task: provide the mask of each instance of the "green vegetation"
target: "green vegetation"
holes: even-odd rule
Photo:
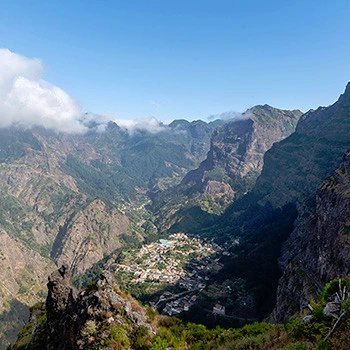
[[[13,196],[10,195],[1,190],[0,191],[1,200],[0,203],[0,225],[13,239],[21,241],[24,245],[33,250],[45,256],[46,250],[39,244],[37,242],[32,231],[33,226],[33,222],[28,214],[30,212],[30,208],[22,202]]]
[[[240,215],[233,218],[229,212],[223,215],[216,225],[202,231],[201,235],[215,238],[219,245],[223,245],[227,242],[239,238],[239,244],[231,246],[229,250],[232,255],[223,259],[224,266],[219,275],[215,277],[215,281],[220,284],[227,280],[243,279],[246,283],[246,292],[254,298],[255,310],[255,317],[266,317],[271,311],[275,303],[275,292],[277,289],[277,284],[281,274],[277,264],[277,260],[280,254],[281,245],[293,230],[293,224],[297,214],[296,209],[294,205],[287,205],[282,208],[274,209],[270,205],[262,206],[245,203],[245,198],[237,202],[236,206],[245,209]]]
[[[139,131],[132,135],[121,131],[115,124],[111,123],[103,134],[91,134],[84,136],[84,139],[97,149],[102,150],[104,155],[113,161],[107,162],[99,160],[92,160],[88,163],[81,160],[78,153],[68,155],[65,163],[61,164],[61,169],[66,173],[74,177],[81,191],[93,198],[104,198],[110,200],[123,199],[135,201],[142,191],[158,189],[163,186],[168,187],[178,183],[184,174],[197,166],[208,150],[210,136],[215,126],[200,122],[174,125],[167,130],[154,134]]]
[[[99,286],[98,286],[96,281],[90,281],[90,282],[86,284],[85,289],[88,293],[93,293],[99,290]]]
[[[125,329],[121,326],[117,325],[111,326],[109,338],[105,341],[105,345],[110,349],[114,349],[118,350],[129,349],[130,345],[130,342]],[[98,344],[97,343],[97,348],[99,348]]]
[[[346,235],[350,235],[350,226],[344,226],[341,232],[342,234]]]
[[[26,154],[27,150],[30,149],[38,151],[42,149],[42,146],[38,139],[32,134],[30,130],[22,130],[18,128],[14,128],[8,129],[0,128],[0,163],[4,162],[9,163],[14,161],[22,157]]]
[[[18,341],[16,343],[11,349],[18,350],[22,350],[26,349],[35,350],[39,350],[43,349],[43,344],[45,344],[48,333],[46,316],[45,303],[38,303],[30,308],[32,316],[31,321],[24,326],[17,336]]]
[[[112,166],[108,166],[97,161],[90,166],[80,160],[72,155],[69,155],[65,163],[61,165],[62,170],[75,178],[81,191],[92,198],[101,198],[111,200],[113,201],[119,197],[122,192],[125,198],[131,197],[134,198],[135,184],[131,178],[127,182],[122,169],[116,165]]]
[[[350,278],[332,281],[325,286],[317,301],[312,303],[313,308],[311,320],[304,321],[304,314],[286,321],[284,325],[274,325],[263,323],[255,323],[247,325],[241,328],[231,329],[225,329],[218,327],[213,329],[209,329],[199,324],[188,323],[184,325],[179,319],[165,317],[160,319],[155,345],[164,344],[178,350],[184,347],[192,349],[215,349],[219,348],[240,349],[282,349],[287,350],[306,349],[348,349],[348,342],[350,338],[350,317],[349,312],[350,300],[348,297],[348,291],[350,287]],[[342,304],[342,308],[346,314],[340,321],[336,328],[335,325],[337,319],[324,314],[323,309],[330,297],[334,296],[336,292],[340,295],[345,291],[346,295]],[[334,327],[334,333],[330,332]]]

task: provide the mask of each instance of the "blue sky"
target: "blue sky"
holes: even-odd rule
[[[350,79],[350,47],[347,42],[350,35],[349,17],[350,11],[350,1],[324,0],[294,1],[282,0],[238,1],[126,0],[122,1],[98,0],[23,1],[13,0],[2,0],[0,15],[0,47],[30,58],[39,58],[44,66],[44,79],[66,91],[74,100],[78,101],[83,111],[109,114],[115,117],[133,119],[145,116],[153,116],[161,120],[180,118],[193,119],[203,119],[210,115],[230,110],[242,111],[257,104],[269,104],[278,108],[291,109],[299,108],[304,111],[333,103],[344,90],[346,84]]]

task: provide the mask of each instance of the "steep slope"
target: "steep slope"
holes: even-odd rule
[[[201,209],[210,213],[220,213],[230,203],[243,195],[252,188],[263,167],[263,158],[265,153],[274,143],[287,137],[293,132],[302,113],[298,111],[284,111],[266,105],[262,106],[256,106],[248,110],[237,120],[227,122],[224,126],[218,127],[212,135],[211,146],[206,159],[202,162],[198,169],[191,171],[185,176],[180,185],[175,188],[160,194],[154,200],[153,211],[159,211],[160,222],[162,229],[168,229],[176,223],[176,229],[182,229],[191,221],[195,222],[201,219],[195,217],[198,211],[182,224],[178,225],[183,212],[188,213],[194,207],[200,206]]]
[[[272,317],[273,321],[279,321],[305,309],[311,298],[315,298],[321,286],[333,279],[348,276],[350,272],[350,191],[350,151],[344,157],[342,165],[336,171],[321,184],[316,193],[316,210],[306,218],[301,214],[298,221],[298,225],[284,246],[281,262],[285,269],[277,290],[277,303]]]
[[[87,215],[85,207],[98,211],[102,205],[105,206],[107,202],[91,201],[87,195],[79,191],[74,178],[61,171],[60,164],[67,154],[74,151],[74,143],[61,136],[52,134],[43,130],[25,131],[14,129],[7,131],[7,141],[10,148],[3,147],[3,160],[0,165],[0,191],[2,199],[0,206],[0,253],[2,257],[1,272],[2,280],[0,288],[2,295],[0,309],[0,347],[4,346],[17,332],[27,313],[25,306],[42,299],[44,294],[45,275],[54,268],[54,263],[50,258],[50,254],[55,262],[65,261],[76,272],[83,271],[102,258],[104,254],[110,253],[122,244],[121,234],[131,235],[132,231],[127,217],[115,208],[104,212],[98,224],[80,225],[82,215]],[[119,231],[115,229],[96,230],[96,226],[121,227]],[[62,247],[57,248],[58,236],[63,242]],[[78,250],[84,249],[87,254],[82,258],[82,253]],[[67,237],[73,238],[68,242]]]
[[[300,205],[308,200],[307,206],[312,205],[315,192],[322,181],[336,170],[349,146],[350,140],[350,83],[345,92],[336,103],[328,107],[321,107],[315,111],[310,111],[302,116],[298,124],[295,132],[285,139],[273,145],[271,149],[265,153],[264,166],[253,190],[240,200],[234,203],[225,213],[221,220],[221,227],[229,226],[237,220],[242,210],[246,213],[253,209],[259,210],[265,207],[280,208],[287,204],[292,203]]]
[[[105,255],[110,253],[121,247],[123,242],[123,238],[131,234],[130,220],[114,207],[100,200],[95,200],[66,221],[63,227],[61,226],[59,232],[54,241],[51,252],[51,256],[58,265],[68,263],[73,274],[81,274],[94,264],[101,260]],[[141,240],[143,237],[137,237]]]
[[[44,257],[34,250],[29,248],[17,239],[8,235],[3,229],[0,229],[0,277],[1,275],[0,284],[0,348],[3,349],[8,343],[9,339],[15,339],[18,332],[28,318],[28,305],[32,305],[42,299],[44,295],[43,288],[46,281],[46,277],[55,267],[54,263],[49,259]]]
[[[192,182],[191,175],[196,179],[201,178],[202,186],[201,190],[210,193],[210,178],[213,176],[211,172],[218,173],[222,172],[226,177],[222,182],[227,182],[236,196],[241,196],[253,187],[257,178],[261,171],[263,166],[263,158],[266,151],[270,149],[273,144],[287,137],[293,132],[302,113],[298,110],[294,111],[286,111],[277,109],[267,105],[262,106],[256,106],[246,111],[242,116],[243,119],[227,123],[223,126],[216,129],[212,137],[211,143],[211,147],[206,160],[199,169],[192,172],[184,178],[183,183],[187,184]],[[211,194],[215,195],[215,191]]]

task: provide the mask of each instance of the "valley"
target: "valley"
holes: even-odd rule
[[[7,345],[28,317],[28,306],[44,301],[46,277],[58,266],[66,266],[77,287],[91,289],[103,273],[111,274],[121,293],[129,294],[163,315],[178,316],[185,322],[201,323],[210,328],[215,326],[238,327],[245,323],[268,318],[280,322],[285,318],[304,310],[307,304],[329,280],[337,277],[335,273],[324,274],[325,263],[319,268],[311,248],[307,253],[313,260],[302,262],[305,246],[312,246],[300,232],[309,228],[309,220],[320,207],[317,189],[338,168],[349,145],[349,111],[350,85],[334,105],[301,115],[301,111],[284,111],[265,105],[249,109],[243,119],[207,123],[175,121],[154,134],[141,131],[131,135],[114,123],[108,124],[102,133],[93,128],[83,135],[58,134],[42,128],[0,130],[3,134],[0,169],[2,203],[0,207],[0,249],[2,262],[1,271],[7,282],[1,284],[1,346]],[[300,282],[298,275],[300,271],[317,281],[317,290],[309,284],[310,277]],[[341,211],[332,210],[332,217],[347,217],[346,200]],[[296,300],[290,290],[302,289],[300,298]],[[342,172],[346,178],[348,166],[345,159]],[[338,270],[341,276],[346,277],[346,268]],[[341,252],[344,267],[347,253]],[[347,223],[339,229],[346,232]],[[345,191],[346,181],[339,191]],[[327,261],[327,251],[323,261]]]

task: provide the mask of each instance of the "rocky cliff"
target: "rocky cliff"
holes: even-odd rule
[[[300,212],[297,226],[284,246],[281,261],[284,272],[278,286],[276,307],[273,313],[273,321],[279,321],[305,309],[311,298],[315,298],[321,286],[333,279],[349,276],[350,272],[350,179],[350,152],[347,152],[340,167],[319,186],[316,195],[316,210],[305,218]]]
[[[126,236],[131,235],[130,220],[113,206],[97,199],[86,205],[83,209],[72,216],[59,228],[59,232],[54,241],[51,253],[51,256],[58,265],[64,264],[68,264],[73,274],[81,274],[104,257],[104,255],[111,253],[122,246],[122,239]],[[134,231],[135,239],[138,234]],[[142,240],[141,235],[138,239]]]
[[[119,290],[112,274],[105,271],[98,281],[90,284],[83,291],[78,292],[72,284],[68,266],[63,265],[59,270],[54,272],[49,276],[48,289],[48,295],[46,301],[46,307],[41,303],[31,309],[30,321],[21,332],[13,349],[42,349],[63,350],[104,348],[115,349],[128,349],[132,338],[142,337],[147,343],[147,334],[151,335],[154,331],[151,320],[147,317],[147,310],[129,296]]]
[[[315,194],[317,189],[325,178],[331,175],[338,168],[344,154],[350,146],[350,83],[344,93],[334,104],[328,107],[321,107],[302,116],[296,128],[295,132],[285,139],[273,145],[270,150],[266,152],[262,171],[253,189],[248,194],[228,208],[224,214],[215,223],[216,227],[208,228],[208,231],[222,240],[240,239],[240,246],[233,248],[232,253],[238,256],[230,261],[227,273],[233,277],[242,274],[240,270],[244,266],[244,275],[249,277],[250,283],[262,291],[257,295],[260,305],[270,300],[269,304],[264,312],[268,315],[268,309],[272,310],[276,290],[280,273],[277,268],[277,261],[281,253],[282,244],[289,237],[293,230],[293,223],[296,217],[296,208],[300,219],[316,209]],[[298,289],[304,293],[313,293],[315,286],[311,284],[304,288],[294,288],[296,293]],[[296,221],[294,225],[300,225],[300,221]],[[266,282],[269,281],[269,288]]]
[[[204,216],[202,212],[196,212],[197,217],[201,214],[200,225],[192,231],[213,237],[221,244],[231,245],[229,251],[231,255],[225,262],[222,275],[229,279],[242,278],[249,287],[249,291],[254,299],[258,314],[265,317],[272,311],[275,303],[275,295],[281,273],[278,267],[278,262],[283,244],[294,230],[294,224],[296,217],[304,217],[316,209],[315,194],[317,189],[325,178],[331,175],[338,168],[344,154],[350,146],[350,84],[337,102],[328,107],[321,107],[315,111],[311,111],[302,116],[294,133],[282,141],[276,143],[265,153],[263,169],[253,189],[246,195],[231,204],[221,216]],[[305,287],[304,293],[313,293],[314,284]],[[191,218],[183,223],[191,222]],[[186,214],[181,217],[186,218]]]
[[[265,152],[270,149],[273,144],[287,137],[293,132],[302,113],[298,110],[292,111],[280,110],[267,105],[262,106],[256,106],[246,111],[242,116],[215,129],[212,136],[210,149],[206,158],[197,169],[189,172],[184,178],[179,186],[163,193],[159,193],[154,201],[153,210],[158,213],[159,223],[162,229],[170,229],[175,223],[177,229],[184,229],[184,225],[188,225],[189,221],[195,222],[203,220],[196,214],[191,216],[189,212],[193,207],[199,207],[204,211],[211,213],[220,213],[232,202],[252,189],[263,167]],[[178,226],[183,219],[180,215],[184,212],[192,217]]]
[[[314,111],[310,111],[302,116],[294,133],[284,140],[274,145],[266,154],[264,161],[264,167],[253,191],[255,197],[259,197],[260,203],[269,203],[277,207],[313,195],[320,184],[326,177],[331,175],[339,165],[343,155],[348,150],[350,139],[350,82],[344,92],[334,104],[328,107],[320,107]]]
[[[195,178],[201,177],[202,186],[201,191],[208,187],[207,185],[213,175],[222,172],[224,175],[220,182],[227,183],[232,189],[232,193],[238,196],[242,196],[254,186],[255,182],[263,167],[264,161],[263,162],[264,154],[271,148],[273,144],[287,137],[294,131],[302,112],[298,110],[290,111],[277,109],[267,105],[253,107],[242,114],[242,119],[226,123],[225,125],[216,129],[212,136],[211,143],[211,147],[206,160],[198,169],[190,173],[184,178],[183,183],[191,182],[191,175]]]

